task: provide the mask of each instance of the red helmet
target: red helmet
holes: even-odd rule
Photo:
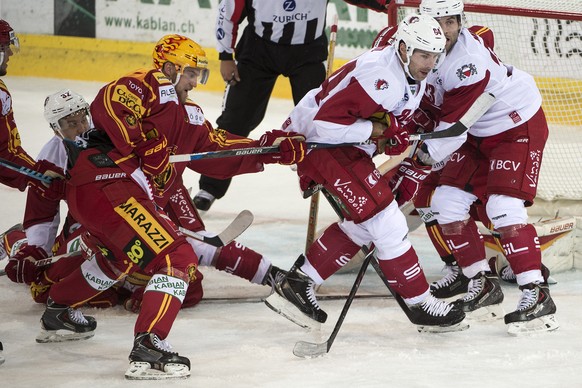
[[[15,45],[18,40],[15,35],[13,29],[7,21],[3,20],[0,19],[0,44],[4,45],[8,45],[11,44]]]

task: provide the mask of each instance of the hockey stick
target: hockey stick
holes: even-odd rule
[[[471,107],[459,120],[446,130],[426,133],[414,134],[409,135],[409,141],[454,137],[461,135],[478,120],[492,105],[495,101],[495,97],[490,93],[482,93],[475,101]],[[253,147],[241,149],[233,149],[190,154],[170,155],[170,163],[182,162],[186,162],[203,159],[217,158],[274,153],[279,151],[279,146],[268,146],[266,147]],[[329,148],[349,146],[359,146],[373,144],[369,141],[355,143],[341,143],[337,144],[325,143],[306,143],[306,148],[309,150],[320,148]]]
[[[263,296],[252,296],[246,297],[242,296],[224,297],[204,297],[200,303],[217,304],[245,304],[262,303],[268,295]],[[355,295],[353,299],[361,299],[365,300],[380,299],[391,299],[390,295],[374,294],[367,293],[362,295]],[[343,294],[332,295],[318,295],[317,298],[320,301],[331,301],[346,300],[349,295]]]
[[[461,135],[477,122],[489,109],[495,101],[495,95],[485,92],[480,95],[466,113],[455,123],[452,126],[445,130],[433,132],[416,134],[412,134],[408,137],[410,141],[454,137]]]
[[[279,146],[268,146],[264,147],[255,147],[223,150],[217,151],[211,151],[198,153],[173,155],[170,156],[170,163],[185,162],[206,159],[220,158],[253,155],[269,154],[279,152]],[[360,146],[373,144],[369,141],[363,141],[365,142],[345,143],[334,144],[330,143],[306,143],[306,149],[309,150],[321,148],[330,148],[350,146]]]
[[[319,190],[314,190],[311,195],[309,211],[307,232],[304,252],[306,252],[312,244],[314,240],[316,231],[319,206]],[[333,70],[333,65],[338,23],[338,16],[335,15],[333,23],[330,28],[330,40],[328,54],[327,65],[326,80],[330,76]]]
[[[179,228],[181,232],[188,236],[219,248],[226,245],[232,241],[245,231],[252,223],[254,219],[253,215],[249,210],[244,210],[237,215],[237,216],[225,229],[216,236],[208,237],[181,227]],[[35,266],[40,267],[52,264],[63,258],[72,257],[80,255],[82,251],[75,251],[35,261]],[[3,269],[0,272],[0,276],[6,275]]]
[[[320,343],[315,343],[303,341],[298,341],[293,350],[293,354],[298,357],[305,358],[313,358],[322,356],[328,353],[341,327],[363,278],[370,262],[374,255],[374,250],[368,252],[366,257],[358,273],[337,321],[331,334],[327,341]],[[361,249],[367,250],[367,246]]]
[[[44,183],[50,184],[53,178],[49,176],[42,174],[39,172],[27,167],[18,165],[19,164],[14,163],[0,157],[0,166],[10,169],[17,172],[28,176],[41,181]]]
[[[81,251],[72,251],[74,252],[70,252],[55,256],[50,257],[43,259],[35,261],[34,263],[36,267],[41,267],[52,264],[53,263],[63,258],[73,257],[77,256],[81,254]],[[5,269],[1,269],[0,272],[0,276],[2,276],[6,275]]]
[[[224,230],[217,235],[212,237],[204,236],[196,232],[191,231],[180,226],[179,229],[183,234],[213,246],[220,247],[227,245],[239,236],[252,224],[254,217],[252,213],[247,210],[242,210],[236,217]]]

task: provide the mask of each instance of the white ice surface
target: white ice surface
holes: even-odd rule
[[[175,350],[191,359],[192,375],[190,379],[162,383],[168,387],[554,387],[582,387],[582,277],[580,272],[571,271],[553,275],[560,283],[550,288],[558,308],[559,330],[553,333],[515,338],[507,335],[503,322],[473,323],[468,331],[445,334],[419,334],[392,299],[356,299],[329,354],[322,358],[309,360],[298,359],[291,352],[297,340],[321,342],[329,337],[344,301],[321,301],[330,318],[319,333],[309,333],[274,313],[261,303],[202,303],[194,308],[183,310],[178,317],[169,338]],[[4,345],[5,364],[0,367],[0,387],[99,387],[155,386],[161,383],[125,381],[123,376],[132,344],[135,316],[119,308],[83,311],[97,318],[98,326],[95,337],[86,341],[61,344],[37,344],[34,339],[38,332],[43,306],[33,303],[26,288],[2,278],[0,282],[0,339]],[[236,177],[226,197],[216,203],[205,218],[209,230],[220,231],[242,208],[254,212],[255,222],[239,240],[270,258],[278,266],[288,268],[303,249],[309,201],[301,199],[295,174],[286,167],[268,165],[265,173]],[[15,116],[25,148],[34,156],[52,135],[42,115],[43,98],[63,87],[70,87],[91,100],[101,85],[94,83],[8,76],[3,78],[13,95]],[[268,289],[206,268],[204,284],[206,297],[266,296]],[[21,221],[26,195],[0,185],[0,232]],[[429,282],[440,278],[441,263],[421,227],[409,236],[419,254]],[[250,135],[256,139],[265,130],[278,127],[292,107],[290,100],[274,100],[270,102],[267,119]],[[220,112],[221,95],[194,90],[191,94],[213,122]],[[334,274],[319,291],[348,293],[354,278],[353,274]],[[368,271],[361,287],[361,292],[386,294],[373,271]],[[519,294],[516,287],[504,284],[505,299],[503,306],[507,312],[515,308]],[[319,226],[326,226],[335,220],[328,204],[321,203]],[[186,182],[197,192],[197,174],[186,175]]]

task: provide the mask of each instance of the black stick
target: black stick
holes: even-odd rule
[[[322,343],[314,343],[303,341],[297,342],[294,348],[293,353],[295,356],[303,358],[312,358],[322,356],[328,353],[341,327],[363,278],[370,262],[372,260],[374,251],[368,252],[354,283],[332,332],[328,340]]]

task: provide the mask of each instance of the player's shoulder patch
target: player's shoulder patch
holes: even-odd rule
[[[188,101],[185,105],[189,123],[195,125],[200,125],[204,124],[205,120],[205,117],[203,112],[201,108],[197,105],[190,101]]]
[[[456,69],[456,74],[459,79],[461,81],[472,76],[477,74],[478,71],[476,65],[473,63],[465,63]]]
[[[11,96],[6,89],[4,85],[4,84],[1,85],[4,87],[0,87],[0,114],[3,116],[7,116],[12,109],[12,105]]]
[[[176,91],[173,85],[169,84],[170,85],[160,85],[158,89],[159,93],[160,104],[164,104],[170,102],[178,103],[178,99]]]

